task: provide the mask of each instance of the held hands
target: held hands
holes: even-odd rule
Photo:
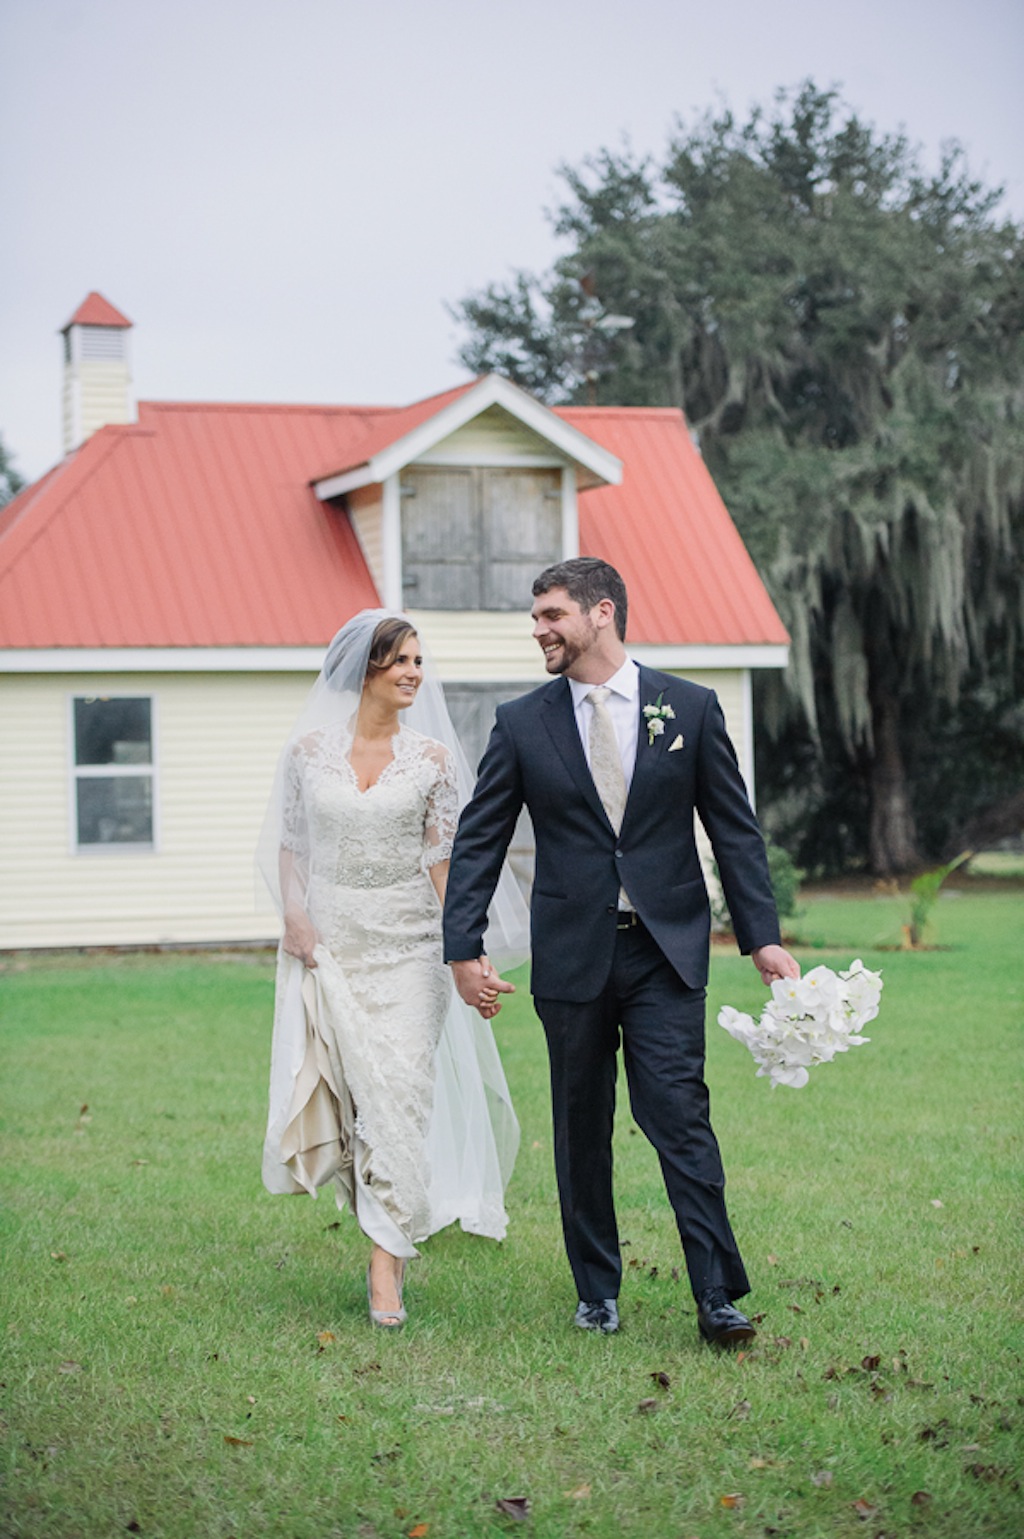
[[[299,909],[288,909],[285,916],[285,928],[282,944],[285,951],[301,960],[309,969],[317,966],[313,954],[314,948],[319,942],[317,931],[304,911]]]
[[[777,980],[784,978],[800,978],[800,967],[795,958],[781,946],[776,944],[770,944],[755,949],[751,954],[752,961],[757,968],[766,987],[770,987]]]
[[[456,989],[464,1002],[469,1006],[476,1009],[484,1019],[490,1019],[497,1015],[502,1007],[497,994],[515,992],[515,986],[497,975],[485,954],[477,959],[450,962]]]

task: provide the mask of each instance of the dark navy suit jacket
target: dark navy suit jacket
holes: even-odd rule
[[[597,794],[577,728],[569,683],[563,676],[499,708],[473,796],[462,815],[451,861],[444,917],[445,958],[454,961],[481,955],[487,908],[522,805],[530,811],[537,846],[531,906],[532,992],[537,997],[580,1002],[597,998],[608,980],[614,948],[618,889],[623,884],[639,915],[684,982],[695,989],[707,982],[710,921],[708,898],[697,851],[693,814],[698,813],[711,841],[739,947],[745,953],[780,939],[763,843],[714,691],[641,666],[636,763],[620,834],[616,836]],[[641,708],[660,696],[676,713],[651,744]],[[670,748],[681,734],[682,748]]]

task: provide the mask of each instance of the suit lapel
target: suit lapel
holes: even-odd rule
[[[624,825],[629,816],[631,807],[643,797],[645,784],[656,762],[656,757],[664,747],[664,735],[655,738],[653,745],[649,741],[643,707],[656,699],[659,690],[653,688],[653,682],[644,666],[639,665],[639,687],[636,759],[624,816]]]
[[[542,718],[558,752],[582,795],[595,812],[607,822],[607,817],[588,766],[576,722],[571,690],[567,679],[562,677],[545,696]]]

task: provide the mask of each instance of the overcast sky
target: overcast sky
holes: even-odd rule
[[[120,0],[0,0],[0,432],[23,475],[36,477],[60,456],[60,328],[90,289],[98,289],[133,320],[135,383],[141,399],[403,403],[445,388],[463,376],[455,358],[458,334],[443,305],[518,268],[545,268],[558,252],[543,211],[559,199],[558,165],[629,138],[638,151],[660,153],[675,122],[724,99],[739,113],[804,78],[842,87],[847,101],[882,130],[905,128],[934,167],[942,140],[959,137],[984,180],[1006,184],[1009,211],[1024,218],[1024,7],[1019,0],[869,0],[841,6],[818,0],[698,0]]]

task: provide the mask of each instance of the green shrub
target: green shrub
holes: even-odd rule
[[[805,874],[795,863],[787,851],[769,838],[765,841],[771,885],[779,917],[783,920],[796,914],[800,887]],[[721,889],[719,869],[716,862],[712,869],[719,889],[711,894],[711,906],[713,925],[717,930],[731,932],[733,928],[731,918]]]

